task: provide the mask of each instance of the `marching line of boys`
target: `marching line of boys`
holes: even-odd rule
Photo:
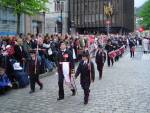
[[[94,82],[95,78],[95,71],[94,64],[90,58],[90,55],[88,50],[84,50],[82,53],[82,57],[81,61],[80,61],[78,66],[76,72],[74,72],[74,67],[75,69],[73,58],[73,53],[66,48],[66,46],[65,42],[61,42],[60,45],[60,51],[58,55],[58,83],[59,89],[58,94],[59,96],[57,100],[63,100],[64,98],[64,81],[69,83],[69,88],[70,88],[72,92],[72,96],[75,96],[77,91],[76,86],[74,80],[74,76],[76,80],[76,78],[80,75],[80,83],[82,88],[84,92],[84,103],[85,105],[88,104],[89,97],[90,93],[90,86],[91,82]],[[109,53],[110,52],[113,50],[111,43],[108,42],[108,48],[106,45],[107,56],[106,54],[102,46],[103,45],[98,45],[98,48],[96,54],[95,60],[97,67],[97,69],[99,73],[99,77],[100,81],[102,79],[103,71],[104,64],[106,60],[106,55],[108,60],[114,60],[114,58],[110,58]],[[108,66],[110,66],[110,61],[108,61]],[[73,71],[74,73],[72,73]],[[73,74],[73,76],[71,75]],[[108,52],[107,50],[108,49]],[[63,68],[64,67],[66,68]]]
[[[73,56],[73,52],[67,48],[67,47],[66,43],[62,41],[61,43],[60,41],[60,49],[57,56],[58,58],[57,66],[58,76],[58,88],[59,88],[58,92],[58,96],[57,100],[63,100],[64,98],[64,83],[69,87],[72,93],[72,96],[75,96],[77,91],[77,90],[74,78],[75,80],[80,74],[80,83],[82,88],[84,92],[84,103],[85,105],[88,104],[89,97],[90,91],[90,86],[91,82],[94,82],[95,78],[95,71],[94,64],[90,58],[90,54],[89,54],[88,50],[83,51],[82,56],[82,58],[75,73],[75,66]],[[35,52],[36,51],[32,52],[31,51],[32,62],[31,60],[29,64],[31,68],[32,67],[29,72],[32,72],[28,75],[30,75],[30,86],[31,90],[30,93],[36,92],[35,91],[35,83],[37,83],[40,87],[41,90],[43,88],[43,84],[41,83],[39,79],[38,69],[38,61],[35,68]],[[111,46],[108,42],[108,48],[107,55],[106,54],[104,51],[103,47],[100,45],[98,45],[98,49],[97,50],[95,60],[99,74],[99,78],[101,81],[103,72],[103,67],[106,60],[106,55],[107,57],[109,57],[108,54]],[[36,73],[35,74],[35,69],[36,67],[37,69]],[[107,47],[106,45],[106,49],[107,51]],[[111,59],[107,58],[109,60]]]
[[[94,64],[90,58],[90,55],[87,49],[82,54],[82,58],[77,68],[76,72],[75,73],[74,55],[74,51],[67,47],[66,43],[62,41],[61,43],[60,41],[60,48],[57,56],[58,58],[57,64],[58,78],[58,88],[59,86],[58,96],[57,100],[63,100],[64,98],[64,83],[69,87],[72,93],[72,96],[75,96],[77,91],[76,84],[75,85],[75,80],[80,74],[80,83],[82,88],[84,92],[84,103],[85,105],[88,104],[89,97],[90,93],[90,86],[91,82],[94,82],[95,78],[95,71]],[[30,85],[30,93],[34,93],[35,91],[35,83],[37,83],[40,87],[40,89],[43,89],[43,84],[39,79],[39,63],[40,62],[36,61],[37,57],[37,54],[35,50],[32,50],[31,52],[30,50],[31,58],[28,63],[29,67]],[[96,57],[95,60],[99,74],[99,78],[100,80],[102,79],[103,67],[106,60],[106,56],[108,56],[104,51],[103,47],[100,45],[98,45],[98,49],[96,53]],[[110,44],[109,46],[111,46]],[[109,47],[108,49],[110,49]]]
[[[70,83],[70,88],[72,92],[72,96],[75,96],[77,90],[75,85],[74,78],[75,76],[75,80],[80,74],[80,82],[81,86],[84,91],[84,103],[85,105],[88,104],[89,97],[90,91],[90,86],[91,82],[94,82],[95,78],[95,72],[94,63],[90,59],[90,55],[88,51],[87,50],[83,51],[82,55],[82,59],[79,64],[77,68],[76,72],[73,71],[75,66],[74,65],[73,57],[73,53],[70,52],[66,47],[66,46],[65,42],[61,42],[60,45],[60,51],[58,55],[58,84],[59,88],[58,95],[58,99],[56,100],[63,100],[64,98],[64,81]],[[102,79],[102,74],[103,68],[106,58],[106,54],[103,49],[102,46],[98,46],[99,49],[98,50],[96,56],[96,63],[98,68],[97,68],[99,72],[100,79]],[[74,76],[72,76],[73,73],[71,72],[74,72]],[[67,76],[67,73],[69,75]],[[64,67],[66,68],[63,68]]]

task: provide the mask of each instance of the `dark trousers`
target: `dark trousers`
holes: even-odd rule
[[[64,98],[64,76],[63,75],[59,75],[58,82],[59,89],[58,96],[59,94],[59,98]],[[72,90],[71,88],[72,93],[76,92],[75,91],[74,87]]]
[[[99,67],[98,66],[99,78],[100,80],[102,78],[103,70],[103,66]]]
[[[24,67],[24,71],[28,73],[29,73],[29,66],[30,60],[26,60]]]
[[[60,98],[64,98],[64,76],[63,75],[59,75],[58,80],[59,92],[58,91],[59,95],[58,93],[59,97]]]
[[[115,61],[118,61],[119,60],[119,56],[116,56],[115,59]]]
[[[41,83],[39,79],[39,75],[31,75],[30,78],[30,87],[32,91],[35,91],[35,83],[37,83],[41,88],[43,84]]]
[[[107,61],[109,68],[110,66],[110,62],[112,65],[112,67],[114,62],[113,58],[110,58],[107,54]]]
[[[130,50],[130,56],[131,58],[134,57],[134,51]]]
[[[87,84],[87,83],[83,85],[82,86],[82,87],[84,91],[84,102],[88,102],[90,90],[89,87],[90,89],[90,83]]]

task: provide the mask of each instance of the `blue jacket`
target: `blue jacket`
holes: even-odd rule
[[[0,75],[0,89],[4,88],[4,87],[8,86],[9,83],[11,83],[9,79],[6,74],[2,74],[4,75]]]

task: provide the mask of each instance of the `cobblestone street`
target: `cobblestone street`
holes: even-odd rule
[[[39,91],[39,87],[36,87],[36,92],[33,94],[29,94],[30,87],[23,89],[13,90],[9,92],[9,93],[5,95],[0,97],[0,113],[150,113],[150,58],[150,54],[144,54],[139,51],[135,53],[135,58],[130,58],[129,53],[126,53],[119,61],[115,63],[113,67],[108,67],[105,64],[104,72],[102,81],[98,79],[98,72],[96,71],[96,78],[95,82],[91,86],[91,90],[89,104],[85,106],[83,103],[83,91],[80,86],[79,81],[79,76],[76,82],[78,91],[76,96],[74,97],[71,96],[71,92],[66,86],[65,91],[65,99],[61,101],[57,101],[58,90],[57,81],[57,75],[48,76],[41,79],[44,84],[44,89]],[[95,68],[96,69],[96,65]]]

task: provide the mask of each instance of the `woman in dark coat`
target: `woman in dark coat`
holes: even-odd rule
[[[79,65],[76,72],[75,77],[76,78],[80,75],[78,74],[82,74],[80,76],[80,82],[82,89],[83,87],[84,93],[84,103],[85,105],[89,103],[88,102],[90,90],[89,88],[90,88],[91,81],[94,82],[95,78],[95,72],[94,65],[92,61],[90,61],[89,56],[89,54],[85,53],[83,53],[82,58],[82,60]]]

